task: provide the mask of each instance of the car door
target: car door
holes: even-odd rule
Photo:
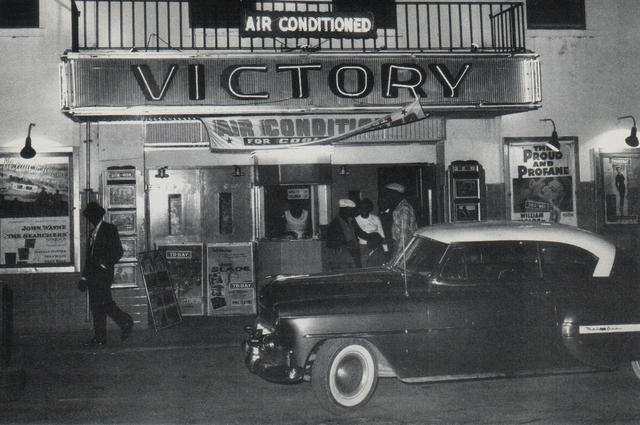
[[[535,244],[517,241],[495,242],[473,242],[454,245],[448,251],[438,278],[432,284],[432,295],[428,304],[428,326],[429,330],[427,364],[428,375],[488,376],[512,373],[518,367],[524,348],[524,333],[526,309],[526,283],[531,277],[531,271],[536,267],[534,255],[536,249]]]

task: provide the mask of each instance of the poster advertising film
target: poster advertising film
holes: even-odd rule
[[[549,148],[542,142],[511,142],[508,147],[510,189],[512,194],[511,219],[515,221],[536,221],[553,222],[577,226],[576,201],[576,171],[575,163],[576,159],[573,141],[560,141],[560,151],[556,152]]]
[[[206,304],[204,303],[203,270],[203,248],[202,244],[190,244],[158,244],[157,248],[165,258],[168,271],[175,290],[182,315],[203,315]]]
[[[222,315],[232,315],[255,314],[255,281],[252,243],[217,243],[215,244],[207,244],[207,274],[209,306],[208,313],[213,316]]]
[[[21,158],[16,154],[0,154],[0,268],[30,267],[37,266],[72,266],[73,253],[72,220],[72,197],[71,192],[73,177],[71,153],[39,153],[35,158],[27,160]]]
[[[640,206],[640,157],[632,156],[602,155],[602,168],[605,215],[605,224],[636,224],[639,222]]]
[[[177,300],[164,256],[159,250],[140,252],[138,255],[138,264],[141,270],[147,294],[151,316],[156,331],[182,322],[182,317],[180,307]]]

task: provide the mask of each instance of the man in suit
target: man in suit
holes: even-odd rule
[[[94,227],[87,244],[85,266],[78,287],[83,292],[88,290],[90,305],[93,317],[94,337],[83,345],[90,347],[106,345],[106,316],[111,317],[121,329],[121,339],[125,340],[130,336],[133,326],[133,321],[130,315],[120,309],[112,299],[111,288],[114,278],[114,266],[124,254],[116,226],[102,220],[106,211],[96,202],[89,202],[82,214]]]

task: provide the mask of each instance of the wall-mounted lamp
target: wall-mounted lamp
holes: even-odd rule
[[[168,166],[164,166],[159,168],[158,167],[157,174],[154,176],[157,178],[167,178],[170,176],[167,173]]]
[[[341,165],[338,170],[337,175],[345,177],[349,175],[350,175],[350,171],[347,169],[346,165]]]
[[[30,123],[28,129],[28,134],[25,140],[25,145],[20,152],[20,156],[25,159],[29,159],[33,158],[36,154],[36,150],[32,147],[31,143],[31,139],[30,135],[32,126],[33,127],[37,125],[34,123]]]
[[[637,137],[637,131],[636,122],[634,117],[630,115],[626,116],[618,117],[618,120],[623,119],[631,118],[633,121],[633,125],[631,129],[631,135],[626,138],[625,139],[626,144],[631,147],[638,147],[639,145],[639,141]]]
[[[543,118],[545,119],[540,119],[540,121],[546,121],[551,122],[553,126],[553,130],[549,140],[545,142],[547,147],[554,151],[554,152],[558,152],[560,151],[560,147],[558,135],[557,133],[555,124],[553,120],[549,118]]]
[[[243,174],[242,169],[240,166],[234,165],[233,167],[234,169],[232,175],[234,177],[240,177],[244,176],[244,172]]]

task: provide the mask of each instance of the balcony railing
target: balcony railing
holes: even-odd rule
[[[214,18],[203,24],[191,25],[190,12],[190,1],[138,0],[75,0],[72,4],[72,51],[93,50],[173,51],[194,50],[298,51],[360,51],[469,52],[488,53],[525,51],[525,19],[523,3],[499,2],[427,2],[398,0],[395,4],[395,23],[386,28],[378,28],[374,37],[359,39],[335,38],[318,38],[242,37],[239,29],[240,17],[217,12],[212,6],[207,9]],[[332,12],[334,7],[331,1],[263,1],[250,5],[257,11]],[[199,15],[197,21],[204,21]]]

